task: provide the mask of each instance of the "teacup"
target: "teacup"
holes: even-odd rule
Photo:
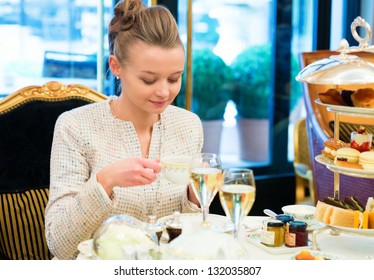
[[[293,216],[297,221],[303,221],[307,223],[308,227],[312,226],[317,222],[314,217],[314,212],[315,214],[316,209],[314,206],[306,205],[301,205],[294,204],[296,205],[291,205],[283,206],[282,208],[282,212],[283,210],[284,214]]]
[[[161,159],[161,168],[164,175],[167,179],[176,184],[184,185],[188,185],[190,182],[190,169],[192,158],[191,156],[183,155],[174,155],[170,156],[167,156]]]

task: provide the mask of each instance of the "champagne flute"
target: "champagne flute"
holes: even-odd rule
[[[224,170],[223,175],[224,184],[219,191],[219,196],[221,204],[225,212],[226,216],[230,218],[233,223],[234,237],[238,239],[240,224],[243,218],[248,215],[254,203],[256,194],[256,189],[254,175],[253,170],[249,169],[239,168],[231,168]]]
[[[212,225],[207,221],[207,217],[209,213],[209,208],[212,201],[219,189],[223,185],[222,174],[222,167],[221,160],[218,154],[212,153],[200,153],[192,159],[192,161],[190,169],[191,183],[193,191],[199,202],[202,210],[203,219],[202,223],[203,227],[209,227]]]

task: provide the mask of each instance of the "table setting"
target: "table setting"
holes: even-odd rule
[[[95,233],[92,239],[81,242],[78,246],[78,260],[120,260],[124,259],[141,260],[286,260],[316,259],[314,260],[369,259],[374,258],[374,235],[361,235],[351,231],[336,230],[314,218],[316,207],[305,205],[285,205],[282,209],[283,213],[275,213],[268,209],[264,209],[265,216],[253,216],[249,214],[256,198],[256,187],[253,170],[243,168],[230,168],[223,170],[219,155],[210,153],[202,153],[193,158],[185,157],[168,157],[161,161],[162,170],[168,179],[191,186],[201,206],[201,213],[182,213],[175,211],[164,217],[151,216],[146,223],[125,214],[113,216],[104,222]],[[219,196],[225,215],[209,214],[209,207],[215,195]]]
[[[260,260],[292,260],[301,252],[305,250],[309,251],[313,255],[319,256],[323,255],[333,260],[365,260],[374,259],[374,240],[373,236],[365,236],[343,232],[338,235],[333,232],[331,233],[329,227],[322,227],[317,231],[309,232],[309,242],[307,247],[287,247],[283,245],[279,247],[268,247],[261,243],[260,237],[264,222],[272,219],[267,216],[248,216],[244,218],[241,227],[241,233],[239,237],[240,243],[245,250],[240,257],[232,254],[226,256],[221,252],[233,250],[234,246],[227,248],[223,247],[220,254],[216,252],[220,250],[218,245],[223,243],[234,244],[235,240],[232,235],[232,226],[227,226],[228,219],[224,216],[220,215],[209,214],[208,219],[223,229],[223,232],[197,231],[193,231],[193,226],[170,243],[167,243],[167,235],[163,236],[158,249],[162,252],[166,252],[168,248],[173,248],[163,255],[152,256],[146,259],[159,259],[163,260],[172,259],[237,259]],[[101,259],[96,254],[93,248],[93,239],[89,239],[79,244],[78,249],[79,251],[78,260],[90,260]],[[188,224],[195,224],[201,221],[201,214],[181,213],[181,220]],[[188,250],[196,254],[184,254],[182,258],[172,251],[179,246],[182,250]],[[218,249],[208,257],[201,254],[201,252],[212,252],[212,248]],[[314,248],[313,241],[313,232],[317,232],[316,248]],[[116,259],[115,256],[109,256],[109,259]],[[117,259],[126,259],[126,257],[121,256]],[[144,248],[139,248],[141,252]],[[137,259],[145,258],[141,256]]]

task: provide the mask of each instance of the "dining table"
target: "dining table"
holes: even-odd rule
[[[334,259],[351,260],[363,260],[374,259],[374,235],[365,235],[342,231],[338,231],[320,223],[320,226],[314,229],[309,231],[309,243],[307,247],[295,247],[289,248],[284,245],[280,247],[274,248],[263,245],[256,239],[249,242],[250,259],[265,260],[274,260],[281,259],[285,260],[294,259],[296,254],[305,249],[313,252],[317,251],[326,256],[330,256]],[[244,219],[243,224],[250,228],[255,228],[260,226],[267,217],[259,216],[248,216]],[[251,239],[246,233],[246,236],[247,241]],[[259,236],[259,231],[253,234]]]
[[[247,216],[242,220],[240,232],[239,240],[247,252],[246,259],[253,260],[293,260],[303,250],[307,250],[317,255],[325,257],[326,259],[339,260],[367,260],[374,259],[374,235],[371,229],[369,234],[360,234],[354,231],[337,230],[320,223],[315,224],[308,232],[308,245],[301,247],[288,247],[284,245],[277,247],[269,247],[261,243],[261,233],[265,221],[271,219],[267,216]],[[96,259],[92,251],[92,240],[88,240],[79,245],[80,252],[77,259],[82,260]],[[228,218],[224,216],[213,214],[209,214],[209,218],[216,224],[228,222]],[[183,222],[190,223],[192,217],[194,221],[201,218],[199,214],[184,214],[188,219]],[[167,242],[162,241],[161,247],[167,248]],[[232,235],[232,230],[227,230],[224,234]],[[181,214],[182,222],[184,216]],[[165,222],[165,219],[160,220]]]

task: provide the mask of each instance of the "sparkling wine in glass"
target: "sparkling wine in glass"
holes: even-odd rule
[[[193,191],[199,202],[202,210],[203,218],[203,223],[202,223],[204,227],[209,227],[211,224],[207,221],[207,217],[209,213],[209,208],[212,201],[219,189],[223,185],[222,174],[222,166],[220,158],[218,154],[212,153],[202,153],[194,157],[191,166],[191,183]]]
[[[234,237],[238,239],[238,234],[241,222],[244,217],[248,215],[254,203],[256,194],[256,189],[254,175],[253,170],[249,169],[237,168],[231,168],[224,170],[223,175],[224,184],[219,191],[219,196],[221,204],[225,212],[226,216],[230,218],[233,223],[234,229]]]

